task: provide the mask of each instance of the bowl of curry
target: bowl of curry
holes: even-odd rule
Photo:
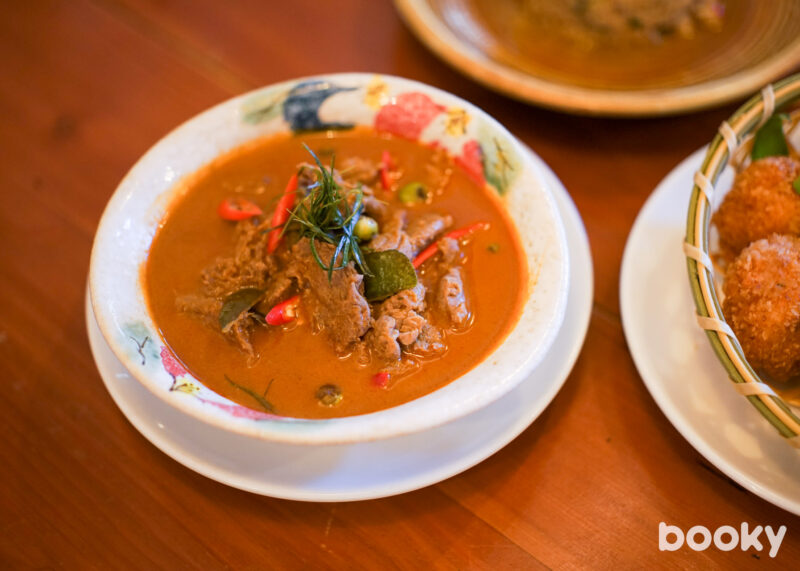
[[[569,264],[563,227],[548,189],[517,140],[490,116],[454,95],[406,79],[365,74],[338,74],[288,81],[233,98],[187,121],[150,149],[122,180],[103,214],[93,246],[89,279],[91,302],[105,340],[135,378],[168,404],[225,430],[276,441],[305,444],[343,443],[380,439],[428,429],[473,412],[505,394],[529,375],[549,349],[564,317]]]

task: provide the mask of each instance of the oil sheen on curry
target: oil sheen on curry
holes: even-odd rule
[[[207,387],[247,407],[289,417],[324,418],[363,414],[402,404],[440,388],[480,363],[504,338],[519,318],[527,281],[527,267],[519,241],[497,195],[489,187],[480,187],[444,151],[358,129],[346,132],[279,136],[251,143],[216,160],[181,184],[154,238],[143,273],[150,310],[162,336],[176,357]]]

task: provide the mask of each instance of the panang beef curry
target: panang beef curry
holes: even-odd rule
[[[289,417],[322,418],[363,414],[401,404],[436,390],[471,369],[501,342],[518,319],[527,282],[527,268],[519,242],[493,191],[480,186],[442,150],[362,130],[278,137],[253,143],[224,156],[194,175],[182,186],[154,238],[143,275],[152,315],[169,347],[186,368],[211,389],[245,406]]]

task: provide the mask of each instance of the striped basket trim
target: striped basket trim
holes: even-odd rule
[[[709,228],[715,185],[726,166],[731,162],[741,164],[748,151],[745,141],[781,106],[800,100],[800,73],[767,86],[748,101],[727,120],[722,123],[707,152],[701,167],[695,175],[688,215],[684,248],[691,287],[697,311],[698,324],[704,329],[713,349],[725,368],[738,393],[747,398],[793,447],[800,449],[800,419],[792,410],[749,365],[738,341],[723,316],[713,277],[713,267],[709,253]]]

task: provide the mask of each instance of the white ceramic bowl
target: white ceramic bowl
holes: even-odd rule
[[[535,165],[510,133],[486,113],[452,94],[406,79],[366,74],[338,74],[288,81],[233,98],[193,118],[162,139],[143,156],[121,182],[102,216],[93,246],[89,278],[92,305],[105,340],[127,369],[148,389],[175,408],[226,430],[274,441],[303,444],[329,444],[376,440],[424,430],[464,416],[494,401],[527,377],[547,352],[564,318],[569,262],[563,226],[552,197]],[[275,417],[238,405],[208,389],[171,358],[144,301],[140,272],[155,232],[176,187],[176,183],[220,155],[251,140],[291,130],[340,128],[344,125],[366,125],[425,143],[438,142],[490,186],[489,191],[498,191],[518,231],[529,264],[529,292],[519,321],[502,344],[480,364],[443,388],[406,404],[369,414],[334,419],[316,420]]]

